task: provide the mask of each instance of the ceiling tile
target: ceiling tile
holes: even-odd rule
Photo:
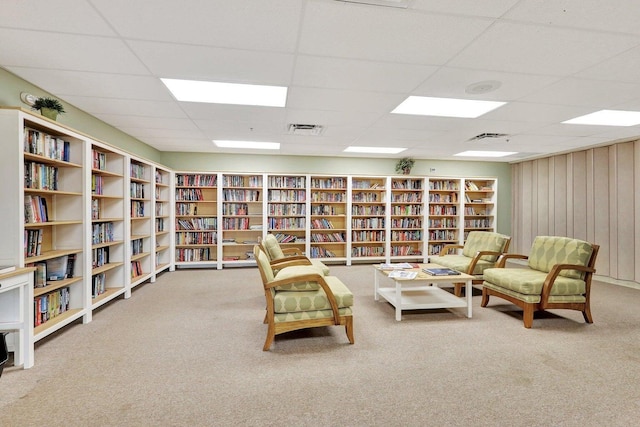
[[[479,1],[457,0],[413,0],[411,8],[425,11],[434,12],[456,14],[473,16],[494,17],[496,18],[501,16],[511,8],[515,4],[520,0],[485,0]]]
[[[420,12],[380,7],[372,7],[344,3],[338,7],[332,2],[311,2],[306,6],[301,33],[299,51],[305,54],[386,61],[394,63],[437,65],[445,63],[491,24],[491,20],[425,14]],[[331,29],[326,29],[329,24]]]

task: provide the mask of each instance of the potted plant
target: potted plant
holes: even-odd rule
[[[401,172],[406,175],[407,174],[409,174],[415,162],[415,160],[411,158],[401,158],[397,163],[395,167],[395,171],[397,172]]]
[[[32,106],[33,110],[39,110],[42,115],[52,120],[56,120],[58,114],[65,113],[63,106],[60,101],[54,98],[42,97],[38,97],[34,102]]]

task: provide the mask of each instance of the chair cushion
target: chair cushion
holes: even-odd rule
[[[534,240],[527,264],[530,268],[544,272],[548,272],[557,264],[571,264],[587,266],[593,250],[591,244],[581,240],[555,236],[537,236]],[[561,276],[577,279],[581,279],[585,276],[582,272],[575,270],[564,270],[560,272]]]
[[[497,233],[491,232],[473,231],[468,234],[462,253],[465,257],[473,258],[478,251],[494,251],[500,253],[502,253],[509,238],[507,236]],[[485,255],[480,259],[495,263],[497,260],[498,256],[490,255]]]
[[[333,310],[317,310],[315,311],[303,311],[288,313],[274,313],[274,319],[275,323],[289,322],[294,321],[303,320],[318,319],[333,318]],[[339,308],[339,316],[351,316],[353,313],[350,307],[344,308]]]
[[[274,280],[274,274],[268,258],[266,253],[261,250],[255,251],[254,249],[254,253],[256,253],[256,261],[261,271],[263,271],[266,277],[265,278],[267,283]]]
[[[489,283],[491,288],[506,289],[517,294],[526,295],[541,295],[544,282],[547,276],[547,273],[527,268],[491,268],[484,271],[484,284]],[[586,284],[584,280],[558,276],[555,281],[551,291],[551,296],[566,296],[583,295],[586,291]]]
[[[331,310],[331,306],[325,292],[321,288],[316,290],[302,291],[276,291],[274,298],[274,309],[275,313],[285,313],[309,311],[314,311]],[[324,278],[335,297],[339,308],[352,307],[354,298],[350,290],[336,276],[327,276]]]
[[[323,275],[318,268],[312,265],[305,265],[303,266],[294,266],[286,267],[278,271],[274,278],[277,280],[288,279],[294,277],[309,274],[316,274]],[[317,281],[302,281],[275,287],[273,288],[277,291],[311,291],[320,289],[320,286]]]
[[[472,259],[463,255],[450,254],[439,257],[433,258],[433,262],[440,265],[465,273],[467,272]],[[473,275],[482,275],[484,270],[495,267],[495,262],[491,262],[481,259],[476,264]]]
[[[271,261],[272,260],[277,260],[285,257],[285,256],[275,236],[271,234],[267,234],[263,241],[263,245]]]
[[[315,259],[310,259],[312,265],[319,269],[322,273],[323,275],[327,276],[330,274],[330,270],[328,266],[327,266],[319,260]]]

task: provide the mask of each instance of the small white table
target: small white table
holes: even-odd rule
[[[396,320],[401,321],[402,310],[429,309],[466,307],[466,314],[467,318],[472,318],[472,281],[475,277],[463,273],[451,276],[434,276],[423,272],[422,268],[445,268],[436,264],[418,264],[418,268],[403,271],[415,271],[419,273],[414,279],[398,278],[389,278],[390,270],[382,270],[379,265],[374,266],[374,280],[375,292],[374,297],[377,302],[381,297],[394,306],[396,311]],[[453,286],[454,283],[465,283],[465,298],[458,297],[439,287],[440,285]],[[384,282],[392,282],[394,286],[383,286]]]
[[[14,345],[14,366],[22,365],[24,369],[32,368],[34,361],[33,316],[33,298],[34,275],[35,267],[19,268],[12,272],[0,275],[0,332],[15,332]]]

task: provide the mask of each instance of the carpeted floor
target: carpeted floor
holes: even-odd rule
[[[257,269],[185,270],[162,274],[156,283],[139,286],[129,300],[116,300],[94,315],[92,323],[73,325],[36,344],[35,365],[30,371],[7,366],[0,380],[0,426],[447,426],[632,426],[640,416],[640,290],[595,281],[591,300],[595,324],[585,324],[580,313],[561,310],[536,316],[532,330],[524,329],[520,309],[494,297],[487,308],[481,308],[479,292],[475,292],[473,319],[464,318],[462,309],[408,312],[396,323],[392,305],[374,301],[372,266],[331,266],[332,273],[342,279],[355,294],[355,345],[349,345],[343,327],[318,328],[278,336],[270,352],[261,351],[265,336],[263,291]]]

